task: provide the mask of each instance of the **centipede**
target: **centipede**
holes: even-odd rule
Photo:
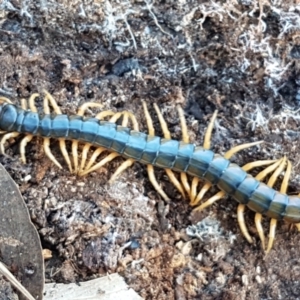
[[[165,201],[171,201],[155,177],[154,167],[164,169],[169,179],[182,196],[190,201],[190,205],[197,211],[201,211],[216,202],[228,196],[238,202],[237,213],[237,220],[242,233],[249,243],[253,243],[245,222],[244,215],[246,207],[255,212],[255,224],[263,249],[267,254],[273,248],[277,223],[282,220],[294,224],[300,232],[300,195],[287,195],[287,190],[292,168],[291,162],[285,157],[274,160],[264,160],[251,162],[241,167],[229,160],[233,155],[242,150],[259,145],[264,141],[258,141],[235,146],[222,155],[211,150],[211,137],[218,111],[214,112],[205,133],[203,145],[199,147],[190,141],[183,109],[179,104],[177,108],[182,132],[182,140],[172,139],[166,122],[157,104],[153,103],[164,137],[156,136],[153,124],[147,105],[143,100],[142,103],[148,129],[147,134],[139,130],[138,122],[133,113],[126,111],[120,112],[102,111],[93,117],[85,116],[86,111],[91,108],[103,108],[102,104],[94,102],[88,102],[79,107],[76,115],[63,114],[57,103],[50,93],[43,91],[45,95],[43,99],[43,112],[38,112],[35,102],[41,95],[33,94],[28,101],[22,98],[20,106],[12,103],[8,98],[0,97],[0,134],[3,135],[0,142],[0,153],[5,155],[5,143],[10,139],[23,135],[20,145],[20,155],[22,163],[26,163],[26,146],[35,137],[43,139],[43,148],[47,156],[59,168],[63,168],[51,151],[50,146],[51,140],[57,140],[62,154],[70,171],[80,176],[84,176],[100,168],[120,156],[125,159],[110,178],[110,182],[114,181],[120,174],[136,162],[146,165],[149,179],[155,189]],[[269,237],[267,246],[262,223],[263,216],[270,218]],[[202,201],[212,186],[218,187],[219,191],[214,195]],[[273,187],[279,179],[279,175],[284,173],[279,192]],[[266,167],[254,177],[248,172],[258,167]],[[71,159],[66,146],[66,141],[71,141]],[[97,160],[104,151],[108,153],[103,159]],[[95,150],[89,159],[88,154],[92,146]],[[79,155],[79,143],[83,145],[81,155]],[[268,182],[263,181],[268,177]]]

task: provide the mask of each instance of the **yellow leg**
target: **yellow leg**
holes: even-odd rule
[[[209,150],[211,147],[211,140],[212,132],[214,125],[218,112],[217,110],[216,110],[213,115],[207,128],[204,139],[203,148]]]
[[[152,165],[147,165],[147,171],[149,179],[154,188],[162,197],[165,201],[169,202],[170,200],[170,199],[166,194],[158,183],[155,177],[154,168]]]
[[[20,145],[20,150],[21,160],[25,165],[26,161],[26,151],[25,149],[27,144],[32,140],[34,136],[32,134],[28,134],[22,139]],[[29,107],[32,112],[37,112],[37,108],[35,104],[35,100],[39,97],[39,94],[35,93],[31,95],[28,101]],[[24,99],[22,99],[21,102],[21,107],[25,110],[27,110],[27,101]]]
[[[85,144],[85,145],[82,151],[80,169],[79,167],[78,174],[80,175],[85,169],[86,162],[88,153],[92,145],[90,144]],[[74,162],[74,167],[76,171],[78,167],[78,150],[77,152],[78,146],[78,141],[73,141],[72,144],[72,154]],[[97,119],[102,120],[106,117],[114,115],[114,112],[110,111],[105,111],[98,113],[96,116]],[[82,105],[79,109],[77,114],[83,116],[86,108],[85,109]],[[95,161],[97,157],[96,156],[94,162],[90,162],[90,164],[89,169]]]
[[[12,138],[14,138],[20,135],[19,134],[18,132],[11,132],[9,133],[4,134],[0,142],[0,152],[2,155],[6,155],[5,152],[5,148],[4,146],[6,141]]]
[[[124,171],[128,168],[132,166],[132,164],[136,161],[133,159],[128,159],[122,163],[117,169],[114,173],[109,180],[109,182],[110,184],[114,182],[117,177]]]
[[[267,172],[262,173],[262,175],[257,175],[256,179],[260,180],[259,179],[259,177],[263,175],[265,176],[277,168],[282,160],[275,161],[273,160],[263,160],[261,161],[257,161],[250,163],[247,164],[242,167],[243,170],[247,172],[254,168],[269,165],[273,163],[273,165],[269,167],[269,169],[266,175],[264,174]],[[252,243],[252,238],[251,238],[246,226],[244,218],[245,205],[241,204],[239,204],[237,210],[237,218],[240,229],[242,233],[249,243]]]
[[[92,102],[87,102],[80,106],[78,110],[77,115],[82,116],[83,116],[86,110],[90,108],[101,108],[101,109],[103,108],[103,104]]]
[[[25,149],[27,144],[32,140],[34,136],[31,134],[26,135],[21,141],[20,146],[20,151],[21,159],[22,163],[26,164],[26,157],[25,155],[26,151]]]
[[[270,222],[269,237],[268,243],[266,251],[265,250],[266,255],[269,253],[273,246],[275,238],[277,222],[277,220],[272,218]]]
[[[239,204],[237,210],[237,219],[240,229],[242,233],[249,243],[252,243],[253,241],[248,231],[246,226],[244,217],[244,213],[246,206],[242,204]]]
[[[52,153],[50,149],[50,138],[44,138],[43,143],[43,145],[45,153],[52,162],[61,169],[62,169],[62,166],[61,165],[56,159]]]
[[[107,150],[104,148],[99,147],[99,148],[96,149],[93,153],[88,163],[85,168],[86,169],[83,169],[80,173],[79,171],[79,176],[84,176],[91,172],[90,170],[95,162],[99,155],[101,155],[102,151],[103,152]]]
[[[28,101],[30,110],[33,112],[37,112],[37,109],[35,103],[35,99],[39,97],[39,94],[35,93],[31,95]]]
[[[154,108],[158,117],[160,125],[164,135],[164,138],[169,139],[171,139],[171,135],[166,122],[159,108],[155,102],[154,104]],[[184,189],[176,177],[174,173],[171,169],[165,169],[167,175],[171,183],[175,184],[174,185],[181,194],[184,199],[186,198],[185,195]]]
[[[190,199],[190,204],[194,203],[195,200],[197,196],[197,189],[199,182],[201,182],[199,178],[195,177],[192,180],[191,188]]]
[[[45,95],[43,103],[44,109],[44,113],[46,114],[50,114],[50,110],[49,101],[55,113],[60,114],[62,113],[56,102],[52,96],[46,91],[44,91]],[[60,168],[62,168],[61,164],[58,162],[52,153],[50,149],[50,138],[44,138],[43,146],[45,152],[48,157],[54,164]],[[72,173],[72,169],[68,163],[69,162],[70,162],[66,148],[65,141],[60,139],[59,143],[60,145],[60,149],[65,159],[66,159],[67,156],[68,158],[66,161],[69,167],[70,171]],[[66,156],[64,154],[65,152]]]
[[[271,219],[269,233],[269,238],[267,247],[266,251],[266,255],[269,253],[273,246],[275,238],[275,233],[277,224],[277,220],[275,219]],[[286,194],[289,180],[291,175],[292,166],[291,162],[287,159],[287,168],[286,168],[284,177],[281,185],[280,192],[281,193]],[[284,167],[282,163],[281,166],[277,169],[269,180],[268,184],[271,188],[274,185],[277,179],[280,174],[284,169]]]
[[[211,197],[201,205],[194,209],[194,211],[201,211],[205,209],[207,207],[211,205],[215,202],[222,199],[226,196],[226,193],[222,191],[219,191],[218,193]]]
[[[67,150],[66,145],[65,139],[61,138],[59,139],[57,140],[59,140],[59,144],[61,152],[69,168],[70,173],[73,173],[71,161]]]
[[[182,107],[179,105],[177,105],[177,109],[180,122],[181,126],[182,137],[182,141],[185,143],[189,143],[190,141],[187,126],[186,121]],[[183,187],[188,196],[189,199],[192,199],[192,192],[191,187],[188,181],[188,177],[186,173],[182,172],[180,174],[180,180]],[[182,189],[181,187],[180,185],[180,189]]]
[[[154,167],[151,165],[147,165],[147,171],[149,179],[155,189],[162,197],[165,201],[170,201],[169,197],[167,196],[157,181],[156,176],[155,178]],[[145,115],[148,131],[149,136],[153,136],[155,135],[155,131],[153,125],[152,119],[148,110],[146,103],[143,101],[142,103]]]
[[[262,244],[262,248],[265,249],[265,238],[261,222],[262,218],[262,215],[260,213],[256,213],[255,216],[255,222],[256,228]]]
[[[122,113],[123,117],[122,126],[127,128],[129,120],[132,122],[133,129],[136,131],[139,131],[139,126],[135,116],[132,113],[125,111]],[[111,183],[123,172],[128,168],[132,166],[132,164],[136,161],[133,159],[127,159],[120,165],[111,177],[109,181],[109,183]]]
[[[112,152],[114,153],[111,153],[89,169],[87,170],[85,170],[78,175],[83,176],[84,176],[91,172],[95,171],[103,166],[107,163],[111,161],[115,158],[119,156],[119,155],[120,154]],[[101,148],[100,150],[102,150]],[[105,148],[104,150],[106,150]]]
[[[5,97],[0,97],[0,103],[7,102],[8,103],[12,103],[11,100]]]
[[[53,97],[52,97],[50,93],[49,93],[45,90],[43,91],[45,95],[43,105],[44,103],[44,111],[46,114],[50,114],[49,102],[53,109],[56,114],[62,114],[61,110],[57,104],[57,103]]]
[[[27,110],[27,103],[26,99],[22,98],[24,99],[21,99],[21,105],[22,109]]]

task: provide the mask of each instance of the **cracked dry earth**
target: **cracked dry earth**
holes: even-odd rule
[[[147,131],[141,100],[147,101],[157,134],[162,135],[152,104],[157,102],[163,113],[173,138],[181,139],[181,131],[176,108],[177,102],[184,108],[191,140],[199,145],[203,144],[203,133],[214,110],[220,110],[212,139],[212,146],[215,152],[223,154],[234,145],[262,140],[265,144],[242,151],[232,158],[239,166],[255,160],[280,158],[285,154],[292,162],[294,167],[288,193],[300,192],[299,139],[299,49],[300,7],[296,1],[133,1],[31,1],[7,0],[0,3],[0,94],[11,99],[15,103],[45,89],[52,93],[63,113],[74,114],[82,103],[93,101],[103,104],[103,110],[123,111],[128,110],[134,113],[142,131]],[[6,144],[8,157],[1,156],[1,162],[19,186],[33,221],[40,235],[43,248],[52,250],[52,258],[46,261],[46,282],[73,282],[119,272],[130,286],[144,299],[298,299],[300,293],[299,280],[300,272],[299,255],[300,234],[281,221],[277,231],[275,245],[269,255],[265,258],[254,224],[254,213],[249,211],[245,213],[246,223],[255,243],[249,244],[241,234],[236,221],[236,203],[229,197],[196,214],[168,180],[163,170],[155,170],[158,181],[172,200],[168,203],[162,200],[149,181],[145,167],[137,163],[127,170],[111,185],[107,181],[123,160],[117,159],[85,177],[79,177],[69,172],[55,140],[51,144],[51,149],[64,168],[60,170],[44,155],[41,140],[34,139],[27,147],[27,162],[24,166],[19,160],[18,138]],[[263,226],[267,234],[269,220],[263,219]],[[36,105],[42,110],[42,96]],[[94,110],[87,115],[96,115]],[[209,195],[217,191],[212,189]]]

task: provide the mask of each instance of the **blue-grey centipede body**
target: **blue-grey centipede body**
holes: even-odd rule
[[[282,194],[251,176],[241,168],[220,155],[195,145],[174,140],[161,138],[157,136],[153,136],[108,122],[86,117],[51,114],[41,114],[25,110],[12,104],[4,103],[0,105],[0,131],[15,132],[59,139],[76,140],[108,149],[121,155],[126,158],[131,158],[141,163],[185,173],[189,175],[203,179],[213,184],[232,197],[238,202],[245,205],[254,211],[275,219],[296,223],[300,223],[300,198],[296,196],[290,196]]]

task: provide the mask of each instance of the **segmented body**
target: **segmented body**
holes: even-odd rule
[[[41,114],[25,110],[12,104],[2,103],[0,107],[0,130],[11,132],[16,132],[44,137],[49,137],[57,139],[76,140],[107,149],[120,154],[126,158],[131,158],[141,163],[184,173],[208,181],[229,195],[241,204],[245,205],[256,212],[278,220],[285,220],[291,223],[300,223],[300,198],[296,196],[290,196],[278,192],[250,175],[237,165],[232,163],[227,159],[214,152],[192,144],[153,136],[111,123],[94,118],[86,118],[76,115],[72,116],[51,114]]]

